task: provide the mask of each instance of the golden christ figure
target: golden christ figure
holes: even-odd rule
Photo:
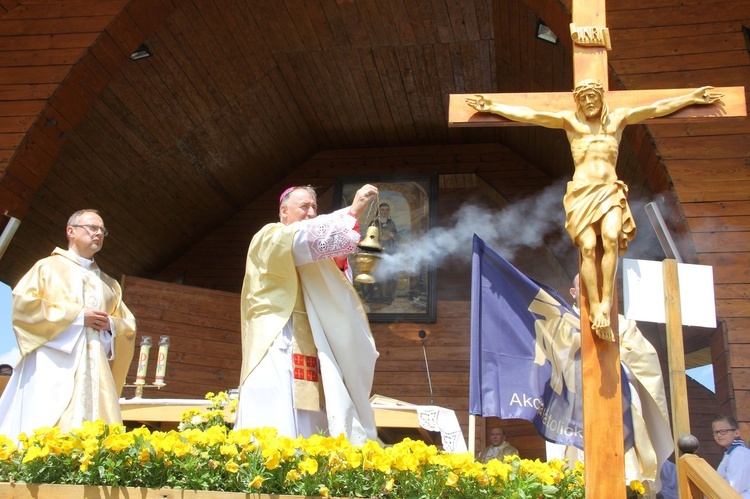
[[[601,339],[616,341],[609,320],[618,257],[626,251],[628,242],[634,237],[636,228],[627,200],[628,186],[617,178],[616,167],[620,140],[625,127],[652,118],[662,117],[694,104],[708,105],[722,98],[723,94],[713,91],[713,86],[702,87],[682,96],[660,100],[649,105],[609,110],[605,98],[603,84],[594,80],[582,80],[573,91],[577,110],[564,110],[555,112],[539,111],[526,107],[501,104],[481,95],[466,100],[467,104],[478,111],[496,114],[511,120],[564,130],[569,141],[575,169],[572,180],[568,184],[563,203],[566,213],[566,229],[581,254],[580,274],[587,291],[590,303],[589,318],[592,328]],[[599,237],[604,251],[601,259],[596,259],[596,245]]]

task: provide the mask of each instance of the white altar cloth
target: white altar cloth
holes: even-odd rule
[[[378,416],[391,411],[400,412],[404,414],[417,414],[417,420],[419,427],[429,431],[440,432],[443,449],[447,452],[454,453],[461,453],[468,452],[467,446],[461,428],[454,411],[442,407],[430,405],[426,406],[408,405],[389,405],[370,402],[375,413],[376,426],[392,426],[384,423],[384,418]],[[412,425],[398,425],[400,426],[415,427]]]

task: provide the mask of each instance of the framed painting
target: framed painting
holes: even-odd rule
[[[355,276],[354,285],[365,305],[370,321],[375,322],[434,322],[436,318],[437,302],[435,265],[421,258],[421,254],[427,254],[419,242],[437,222],[437,208],[438,176],[434,174],[422,175],[417,174],[385,176],[373,175],[337,178],[334,189],[334,208],[339,209],[350,205],[357,190],[364,184],[372,184],[379,188],[379,197],[358,220],[363,238],[376,226],[383,255],[372,274],[375,282],[362,282],[360,270],[353,254],[349,260]]]

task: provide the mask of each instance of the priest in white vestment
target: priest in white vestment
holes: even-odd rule
[[[318,217],[315,191],[309,186],[288,188],[280,198],[279,223],[267,224],[253,238],[248,251],[246,270],[242,293],[242,342],[243,356],[238,409],[235,428],[275,427],[281,435],[293,437],[322,433],[337,436],[344,434],[355,446],[377,438],[373,412],[369,400],[377,352],[363,304],[351,283],[346,256],[356,251],[360,238],[357,220],[378,196],[377,187],[366,185],[358,190],[350,207]]]
[[[21,357],[0,399],[0,432],[15,441],[20,433],[31,435],[36,428],[58,426],[65,432],[81,426],[83,422],[101,419],[108,423],[121,423],[119,397],[134,353],[135,333],[135,318],[122,301],[122,292],[118,282],[99,270],[92,257],[102,248],[104,237],[109,233],[96,210],[81,210],[71,215],[66,228],[69,249],[55,248],[51,255],[37,262],[18,283],[12,293],[12,322]]]

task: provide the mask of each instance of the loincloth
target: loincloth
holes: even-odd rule
[[[565,227],[572,240],[576,242],[579,235],[588,227],[598,224],[607,213],[614,208],[618,207],[622,209],[621,229],[618,239],[620,255],[624,254],[627,249],[628,242],[634,238],[636,231],[636,226],[627,201],[628,186],[623,182],[618,180],[613,183],[605,184],[591,184],[569,181],[563,202],[566,214],[566,220]]]

